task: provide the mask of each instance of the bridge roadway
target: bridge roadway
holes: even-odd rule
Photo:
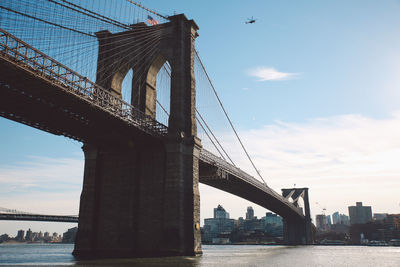
[[[139,138],[157,140],[165,138],[168,132],[168,128],[99,86],[60,63],[13,36],[0,28],[0,116],[58,135],[62,135],[80,141],[100,142],[111,139],[117,142],[124,142],[131,139],[133,143]],[[270,188],[248,174],[209,152],[203,149],[200,155],[200,182],[233,194],[262,206],[292,221],[304,221],[304,216],[301,210]]]

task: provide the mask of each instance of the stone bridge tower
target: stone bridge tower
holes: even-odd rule
[[[78,233],[73,254],[78,257],[123,257],[173,255],[193,255],[201,253],[199,179],[199,155],[201,148],[201,143],[197,136],[195,113],[194,45],[198,28],[193,20],[188,20],[183,14],[169,17],[170,22],[149,27],[143,23],[132,25],[132,30],[115,34],[105,31],[96,33],[99,43],[99,51],[97,73],[97,82],[117,96],[121,96],[121,84],[127,72],[133,69],[132,94],[132,104],[155,119],[156,105],[156,76],[163,64],[168,61],[171,67],[171,92],[168,136],[164,138],[155,138],[140,132],[127,131],[126,138],[122,140],[113,137],[113,129],[111,124],[109,131],[98,133],[98,141],[83,146],[85,157],[84,182],[81,196]]]
[[[282,189],[282,196],[288,199],[292,198],[294,206],[299,207],[298,202],[299,199],[302,198],[304,202],[304,220],[292,220],[288,218],[284,219],[284,238],[285,244],[294,245],[306,245],[313,244],[313,239],[311,221],[309,199],[308,192],[308,188],[292,188],[290,189]]]

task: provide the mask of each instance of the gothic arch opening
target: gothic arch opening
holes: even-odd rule
[[[300,209],[301,207],[302,211],[302,212],[305,216],[305,205],[303,197],[299,197],[297,202]]]
[[[164,124],[164,125],[168,125],[168,120],[170,112],[171,86],[171,71],[172,71],[170,63],[167,61],[163,55],[159,54],[155,58],[149,68],[146,81],[146,113],[154,117],[158,121]]]
[[[122,100],[130,104],[132,104],[131,100],[132,94],[132,87],[133,71],[131,68],[126,74],[121,84],[121,96]]]
[[[168,61],[166,61],[159,71],[157,75],[157,92],[156,115],[156,120],[164,124],[164,125],[168,125],[168,121],[170,112],[171,87],[171,68]]]
[[[123,92],[123,86],[126,87],[124,91],[129,90],[127,91],[131,90],[132,86],[130,85],[129,87],[129,83],[132,84],[132,71],[128,66],[124,66],[120,68],[120,69],[113,73],[111,77],[103,77],[100,84],[104,83],[108,80],[110,79],[110,86],[112,90],[111,92],[115,95],[120,97],[124,100],[129,103],[131,103],[131,99],[124,99],[123,94],[128,94],[125,92]]]

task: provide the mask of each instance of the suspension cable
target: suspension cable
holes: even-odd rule
[[[131,0],[125,0],[147,11],[164,19],[169,20],[169,18],[158,13],[143,6],[142,5]]]
[[[206,122],[200,113],[197,109],[196,107],[196,112],[213,137],[214,137],[215,140],[223,151],[232,164],[233,165],[236,167],[236,166],[233,161],[230,157],[229,155],[222,146],[219,141],[214,134],[212,130],[211,130]],[[204,128],[205,127],[202,127],[203,129],[206,133],[208,135]]]
[[[96,19],[113,25],[122,28],[126,29],[130,29],[129,25],[127,25],[107,17],[97,13],[84,8],[80,6],[65,0],[59,0],[64,3],[70,5],[70,6],[65,5],[52,0],[48,0],[48,1],[66,8],[70,9],[79,13]],[[75,9],[76,8],[81,9],[82,11]],[[75,8],[69,7],[71,6],[75,7]],[[84,12],[89,12],[87,13]]]
[[[256,167],[250,156],[247,151],[242,142],[238,134],[223,105],[215,88],[203,64],[198,54],[197,50],[195,50],[195,53],[206,76],[209,82],[218,101],[228,121],[238,140],[247,157],[251,163],[253,167],[266,186],[268,186],[267,185],[265,181],[261,175],[259,171]]]
[[[197,113],[199,117],[198,119],[196,115],[196,119],[199,123],[201,127],[204,131],[207,136],[210,140],[221,156],[224,160],[226,160],[225,158],[220,151],[204,127],[202,123],[203,122],[206,127],[215,140],[226,156],[232,164],[232,165],[236,166],[235,164],[221,144],[210,128],[205,120],[197,109],[196,107],[195,109],[196,113]],[[165,65],[163,66],[168,75],[171,77],[170,69],[166,68]],[[169,64],[168,67],[170,67]],[[199,119],[200,117],[201,121]]]
[[[206,130],[203,125],[201,121],[196,117],[196,119],[200,126],[202,128],[209,139],[214,146],[217,151],[224,160],[226,160],[224,156],[219,149],[212,139],[211,137]],[[167,115],[169,116],[169,113],[164,107],[157,99],[156,102]],[[217,142],[219,141],[217,140],[216,140]],[[232,160],[230,158],[228,159]],[[223,149],[222,146],[221,148]],[[233,165],[233,163],[231,160],[232,163]],[[168,74],[168,71],[167,72]]]
[[[95,35],[86,33],[78,30],[73,29],[68,27],[62,26],[62,25],[51,22],[35,17],[34,17],[30,15],[19,12],[3,6],[0,6],[0,8],[4,9],[11,12],[24,16],[25,16],[32,19],[37,20],[41,22],[45,23],[68,30],[78,33],[88,36],[92,37],[96,37]]]

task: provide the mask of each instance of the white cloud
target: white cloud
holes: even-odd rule
[[[354,205],[356,201],[362,201],[367,205],[371,205],[374,212],[400,213],[399,199],[400,177],[400,111],[385,119],[376,119],[354,114],[313,119],[300,123],[277,121],[273,124],[240,133],[244,143],[269,186],[279,192],[281,188],[290,187],[295,184],[299,187],[309,187],[313,214],[321,212],[321,208],[316,206],[316,201],[327,208],[327,213],[338,211],[347,213],[347,206]],[[29,161],[10,165],[0,165],[0,206],[32,212],[55,214],[60,213],[77,215],[83,178],[83,159],[30,157]],[[264,216],[265,210],[247,201],[216,189],[201,185],[201,219],[211,217],[213,208],[222,203],[233,219],[244,215],[248,205],[254,206],[257,217]],[[233,135],[219,134],[219,138],[235,162],[239,167],[252,173],[250,165],[243,155],[238,145],[234,145]],[[209,147],[205,139],[201,141],[205,149]]]
[[[1,206],[8,208],[31,212],[57,214],[66,212],[69,214],[77,214],[77,210],[79,205],[79,195],[82,187],[83,177],[83,162],[81,159],[63,158],[51,158],[30,156],[28,161],[5,165],[0,165],[0,200]]]
[[[287,80],[292,78],[296,76],[298,74],[294,73],[289,73],[277,71],[275,68],[269,67],[258,67],[248,70],[247,73],[250,77],[251,76],[258,78],[258,81],[264,81],[283,80]]]
[[[41,214],[64,215],[77,215],[79,212],[79,206],[80,196],[83,180],[83,160],[78,158],[53,158],[30,156],[27,161],[19,162],[14,164],[0,165],[0,207]],[[14,237],[18,230],[22,229],[26,230],[30,228],[34,231],[45,231],[63,233],[69,228],[76,226],[76,224],[68,223],[34,222],[10,221],[0,221],[1,234],[6,233]]]
[[[347,207],[358,201],[362,201],[367,205],[371,205],[374,212],[400,212],[398,193],[400,189],[400,111],[387,118],[383,119],[376,119],[354,114],[314,119],[301,123],[294,123],[278,121],[274,124],[258,129],[239,133],[244,143],[269,186],[279,192],[281,188],[296,186],[310,188],[311,205],[314,214],[322,210],[314,204],[317,202],[326,207],[328,213],[332,213],[336,210],[347,213]],[[250,164],[243,154],[238,145],[233,145],[234,141],[232,136],[223,136],[222,140],[236,164],[241,168],[247,170],[254,175]],[[247,203],[238,204],[236,199],[234,203],[224,204],[233,208],[229,210],[233,216],[243,216]],[[202,195],[203,206],[216,205],[208,202],[207,195],[216,193],[208,189]]]

